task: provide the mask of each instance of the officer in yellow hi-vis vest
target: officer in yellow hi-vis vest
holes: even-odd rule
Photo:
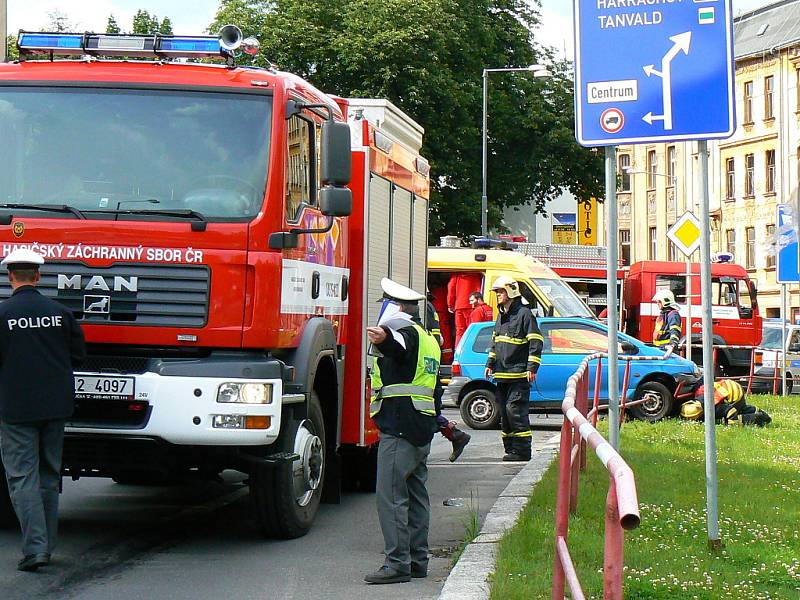
[[[535,378],[540,365],[543,340],[535,317],[523,303],[518,282],[507,276],[499,276],[493,284],[492,289],[496,294],[499,313],[493,332],[485,373],[487,379],[493,377],[497,388],[496,396],[500,410],[502,437],[505,453],[503,461],[528,461],[531,457],[532,436],[529,416],[530,384]]]
[[[381,355],[374,360],[371,373],[372,393],[370,414],[380,431],[376,493],[378,514],[385,544],[385,564],[364,578],[368,583],[383,584],[404,582],[427,576],[430,505],[426,488],[427,474],[427,460],[433,435],[438,429],[436,418],[440,411],[436,391],[441,353],[438,341],[422,326],[419,316],[419,303],[425,301],[425,295],[385,278],[381,281],[386,307],[377,327],[367,327],[367,337]],[[385,318],[390,308],[391,318]]]

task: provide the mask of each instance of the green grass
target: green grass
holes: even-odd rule
[[[451,558],[451,569],[458,562],[466,547],[470,543],[479,535],[481,526],[479,513],[480,509],[478,499],[476,499],[471,490],[470,495],[469,509],[468,514],[464,522],[465,533],[458,545],[455,548]]]
[[[621,453],[635,473],[642,526],[625,534],[625,599],[701,600],[734,599],[800,599],[800,399],[754,396],[750,402],[766,410],[774,420],[768,428],[717,427],[720,532],[724,548],[714,553],[707,544],[704,432],[702,423],[673,420],[653,425],[639,422],[626,423],[621,433]],[[493,600],[550,598],[554,537],[554,513],[558,463],[557,459],[537,486],[518,524],[501,541],[491,596]],[[603,515],[608,484],[607,473],[592,452],[581,480],[577,514],[570,518],[569,547],[587,598],[602,598]]]

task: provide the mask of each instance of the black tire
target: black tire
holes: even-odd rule
[[[674,407],[674,399],[672,394],[666,386],[656,381],[651,381],[642,384],[637,388],[635,398],[637,400],[647,397],[648,401],[644,403],[630,408],[630,412],[634,418],[641,420],[652,422],[658,421],[672,414]]]
[[[18,526],[17,518],[11,501],[4,469],[0,462],[0,528],[10,528]]]
[[[465,424],[472,429],[483,430],[498,429],[500,424],[500,412],[495,395],[494,391],[484,388],[480,388],[471,391],[464,395],[459,408],[461,416]]]
[[[308,418],[301,421],[289,418],[283,421],[281,434],[273,447],[275,452],[296,452],[301,458],[292,462],[284,462],[275,466],[256,465],[250,473],[250,493],[256,518],[264,534],[269,537],[283,539],[294,539],[305,535],[312,526],[321,500],[326,463],[325,456],[325,434],[323,416],[316,393],[310,392],[308,407]]]

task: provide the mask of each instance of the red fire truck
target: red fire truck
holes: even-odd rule
[[[0,255],[24,246],[45,255],[40,291],[72,308],[87,338],[89,358],[75,377],[77,408],[67,425],[63,470],[70,477],[101,476],[129,482],[155,478],[214,477],[227,468],[247,474],[256,517],[266,535],[287,538],[300,537],[310,528],[321,500],[337,502],[344,476],[370,486],[377,432],[369,417],[368,360],[365,327],[376,321],[382,276],[419,289],[425,289],[429,168],[420,153],[423,129],[389,102],[330,97],[294,75],[269,69],[235,67],[234,52],[257,47],[230,26],[217,37],[20,33],[21,62],[0,65],[0,137],[5,148],[0,166]],[[190,63],[186,59],[224,57],[226,64]],[[10,296],[8,282],[0,285],[0,298]]]
[[[658,289],[670,289],[674,294],[683,318],[688,319],[686,262],[642,261],[617,271],[618,292],[622,307],[621,326],[625,332],[645,342],[651,342],[658,310],[652,299]],[[716,346],[756,346],[761,342],[762,322],[758,309],[755,284],[742,266],[726,262],[715,262],[711,264],[712,278],[712,294],[713,340]],[[545,263],[569,283],[586,302],[597,311],[606,306],[606,249],[602,247],[531,243],[516,244],[517,249]],[[750,363],[750,351],[746,349],[719,348],[716,367],[718,375],[748,375]],[[702,365],[700,347],[702,337],[699,263],[692,263],[692,342],[695,346],[692,359]],[[689,327],[684,324],[684,337]]]

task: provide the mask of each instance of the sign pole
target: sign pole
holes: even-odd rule
[[[617,289],[618,256],[617,181],[616,146],[605,146],[605,201],[607,232],[607,267],[608,345],[608,379],[609,401],[608,417],[609,421],[609,442],[614,449],[619,450],[620,401],[619,397],[618,340],[619,321]]]
[[[787,283],[781,283],[781,318],[782,338],[782,351],[776,354],[776,359],[781,359],[781,366],[780,370],[782,383],[781,388],[783,397],[785,397],[787,392],[786,385],[786,366],[787,354],[786,350],[787,346],[787,322],[788,318],[787,297]]]
[[[690,253],[686,267],[686,293],[687,303],[686,338],[686,359],[690,361],[692,360],[692,304],[693,300],[692,291],[692,274],[691,261],[692,257]]]
[[[700,162],[699,173],[701,196],[701,235],[700,254],[702,314],[702,343],[704,390],[705,450],[707,497],[707,527],[709,546],[715,550],[722,547],[719,530],[718,509],[718,490],[714,392],[713,335],[711,292],[710,220],[708,176],[708,153],[706,140],[702,140],[697,143]]]

